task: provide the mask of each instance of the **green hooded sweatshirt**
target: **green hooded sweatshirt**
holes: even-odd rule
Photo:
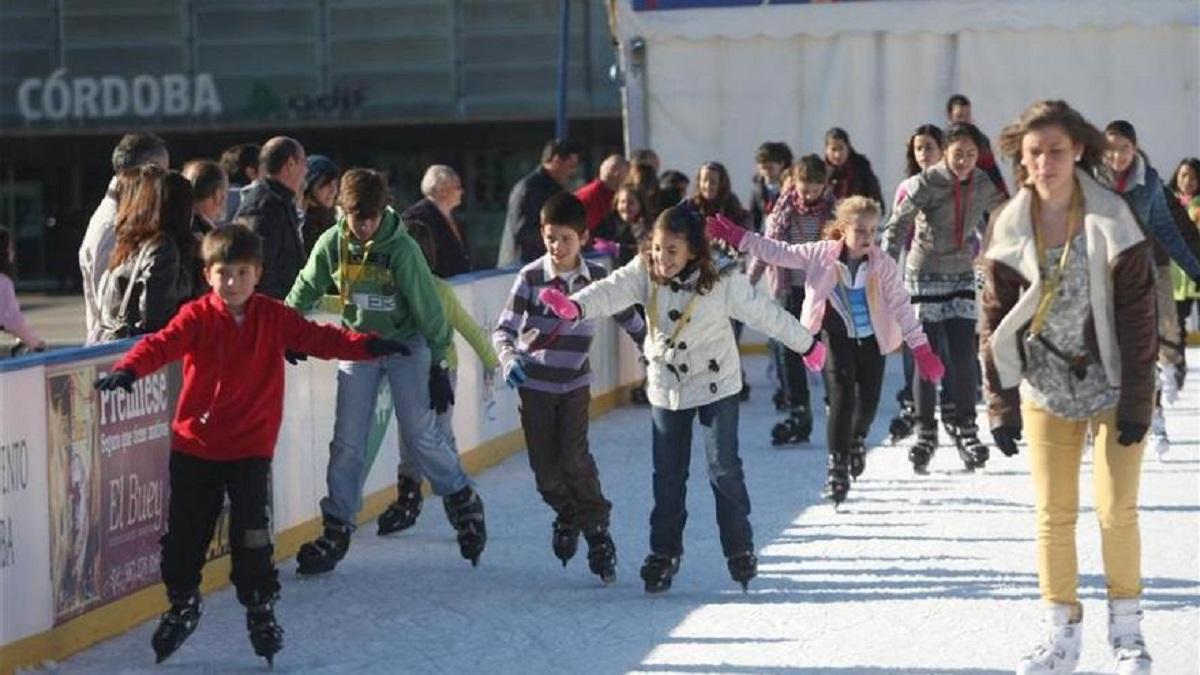
[[[397,213],[389,207],[385,211],[378,230],[365,245],[350,235],[344,216],[319,237],[307,262],[287,295],[286,304],[304,313],[311,312],[331,285],[337,288],[343,326],[357,332],[374,333],[386,338],[405,339],[420,334],[427,341],[435,364],[444,360],[451,345],[452,332],[443,310],[434,279],[418,244],[407,233]]]

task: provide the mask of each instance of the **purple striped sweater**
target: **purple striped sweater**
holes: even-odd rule
[[[537,298],[542,289],[553,286],[569,295],[606,276],[607,272],[602,266],[584,261],[579,274],[568,284],[561,276],[553,274],[549,258],[545,255],[522,268],[517,275],[505,309],[501,314],[492,335],[493,344],[502,364],[507,365],[513,358],[520,358],[529,379],[521,387],[560,395],[591,384],[591,374],[588,356],[595,331],[593,319],[572,322],[559,319]],[[646,332],[644,320],[631,306],[613,317],[639,346]]]

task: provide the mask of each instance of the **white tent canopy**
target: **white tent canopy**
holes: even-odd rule
[[[786,141],[796,155],[821,152],[824,131],[835,125],[847,129],[856,148],[871,159],[887,197],[903,175],[904,145],[913,128],[923,123],[945,124],[944,104],[949,94],[962,93],[972,99],[975,122],[992,138],[1033,100],[1064,98],[1100,127],[1113,119],[1127,119],[1137,127],[1141,146],[1161,172],[1168,175],[1180,158],[1200,154],[1200,4],[1194,0],[1094,0],[1087,2],[1052,0],[873,1],[825,5],[770,5],[746,8],[693,9],[634,12],[628,1],[617,0],[615,21],[626,77],[628,140],[631,147],[653,147],[665,165],[692,174],[704,160],[725,162],[741,197],[748,197],[755,148],[764,140]],[[645,45],[640,67],[629,48],[640,37]]]

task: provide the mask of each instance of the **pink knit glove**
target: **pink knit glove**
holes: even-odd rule
[[[821,372],[827,356],[827,348],[822,342],[814,339],[813,343],[808,352],[801,356],[806,367],[810,372],[817,373]]]
[[[564,320],[573,321],[579,318],[580,312],[578,305],[560,290],[548,287],[542,290],[539,294],[539,300],[544,304],[550,308],[553,313]]]
[[[592,249],[597,253],[608,256],[615,257],[618,255],[620,248],[616,242],[609,240],[600,238],[593,239]]]
[[[911,350],[913,355],[918,375],[923,379],[932,382],[937,382],[941,380],[945,373],[945,367],[937,354],[933,352],[929,344],[925,343]]]
[[[748,230],[736,224],[721,214],[718,214],[707,218],[706,222],[708,238],[723,241],[738,250]]]

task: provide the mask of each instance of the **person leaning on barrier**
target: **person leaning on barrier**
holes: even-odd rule
[[[120,196],[117,173],[151,163],[165,169],[169,164],[169,154],[164,140],[153,133],[131,133],[124,136],[113,151],[112,160],[114,175],[108,185],[106,193],[90,219],[78,253],[84,298],[86,334],[84,343],[91,344],[99,340],[99,316],[97,290],[101,278],[108,266],[110,255],[116,243],[115,223]]]
[[[284,298],[305,262],[305,255],[295,197],[303,185],[307,170],[305,150],[299,142],[288,137],[278,136],[268,140],[261,150],[259,160],[259,178],[242,192],[240,205],[233,221],[247,227],[262,237],[264,250],[263,272],[258,291],[277,299]]]
[[[422,179],[420,187],[424,197],[406,209],[401,216],[406,221],[420,221],[427,226],[433,239],[436,257],[429,261],[431,269],[436,276],[446,278],[472,271],[472,265],[469,242],[466,230],[456,219],[453,212],[462,202],[464,191],[460,177],[451,167],[439,164],[429,166]]]
[[[581,151],[573,141],[566,139],[554,139],[547,142],[543,148],[539,166],[515,185],[509,195],[505,224],[501,238],[496,267],[505,267],[519,263],[528,263],[544,254],[545,248],[540,235],[540,212],[543,205],[551,196],[563,190],[576,173],[580,159]]]

